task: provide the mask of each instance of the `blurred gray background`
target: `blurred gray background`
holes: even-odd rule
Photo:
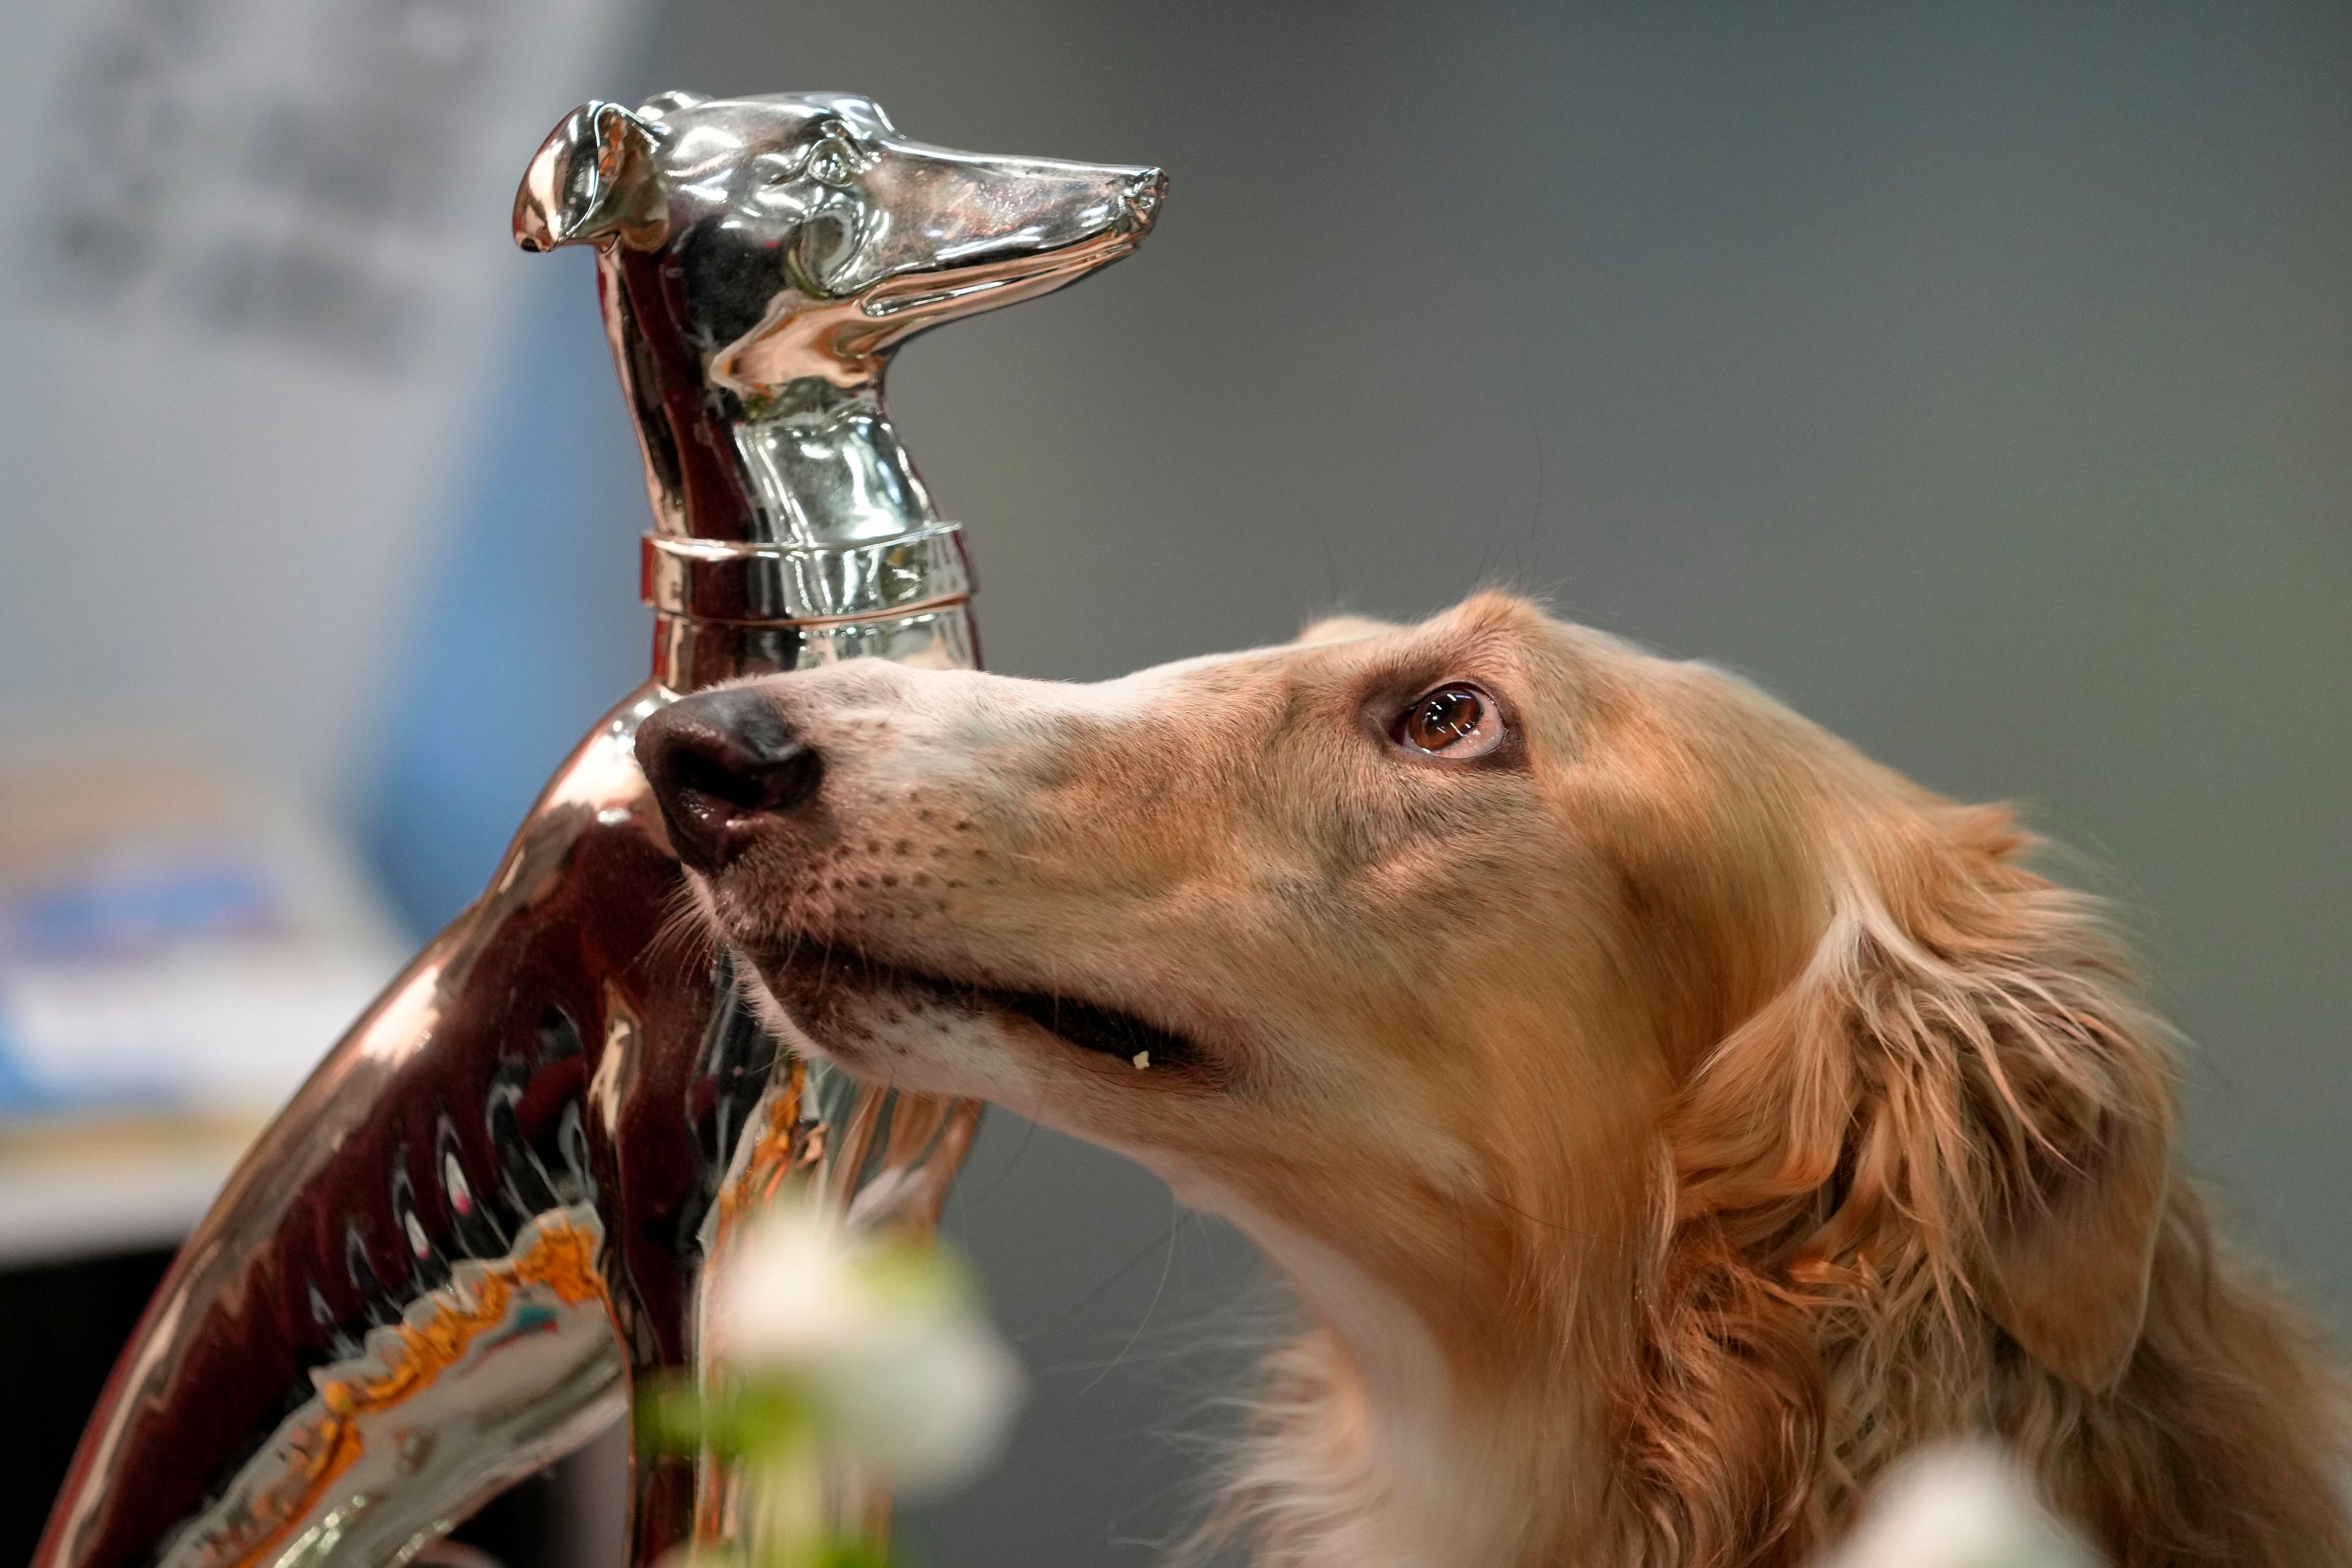
[[[892,381],[901,426],[943,508],[971,529],[989,664],[1014,675],[1089,679],[1191,653],[1281,638],[1331,607],[1414,616],[1498,579],[1649,646],[1735,667],[1882,759],[1956,796],[2011,798],[2072,851],[2063,872],[2123,901],[2165,1008],[2193,1040],[2189,1142],[2224,1210],[2341,1330],[2352,1331],[2352,7],[2314,5],[1424,5],[659,0],[614,95],[842,88],[876,95],[911,134],[965,147],[1164,165],[1172,180],[1163,223],[1141,253],[1080,289],[914,343]],[[384,669],[377,743],[340,804],[420,929],[471,895],[543,773],[605,703],[643,674],[648,619],[633,603],[643,499],[581,256],[520,257],[512,370],[482,429],[475,474]],[[1123,1163],[995,1111],[950,1213],[1033,1370],[1035,1396],[999,1470],[910,1526],[934,1568],[1140,1563],[1191,1516],[1225,1394],[1282,1305],[1230,1232],[1175,1214],[1163,1188]]]

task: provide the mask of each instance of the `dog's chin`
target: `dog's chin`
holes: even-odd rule
[[[1205,1057],[1192,1039],[1124,1013],[1073,997],[939,975],[881,962],[859,951],[804,939],[742,945],[759,981],[761,1011],[779,1032],[859,1077],[932,1092],[1017,1101],[1057,1066],[1137,1080],[1200,1076]]]

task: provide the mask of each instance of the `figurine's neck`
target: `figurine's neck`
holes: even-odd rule
[[[769,394],[741,398],[742,414],[725,422],[746,498],[764,523],[763,537],[782,543],[839,544],[876,541],[929,526],[939,520],[930,498],[886,414],[878,381],[848,391],[812,376]]]
[[[680,316],[681,302],[656,256],[615,245],[601,253],[599,277],[607,330],[641,440],[657,533],[736,543],[856,544],[889,538],[936,523],[938,513],[884,410],[880,363],[868,376],[844,386],[836,360],[834,379],[810,373],[753,382],[731,379],[719,366],[740,367],[750,355],[709,344],[708,329]]]

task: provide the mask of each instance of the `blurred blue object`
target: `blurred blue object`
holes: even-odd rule
[[[216,856],[184,862],[78,868],[68,875],[0,897],[0,952],[49,959],[132,954],[191,936],[252,932],[268,930],[280,921],[283,899],[267,868]]]
[[[5,1018],[0,1016],[0,1117],[28,1115],[59,1109],[58,1096],[19,1065],[20,1053],[16,1047]]]
[[[367,859],[402,917],[417,935],[436,930],[481,890],[538,790],[596,717],[646,676],[651,617],[637,603],[637,538],[646,525],[646,492],[634,435],[623,409],[593,296],[589,256],[534,260],[518,292],[516,351],[488,408],[475,468],[416,609],[388,703],[377,762],[367,773],[355,813]]]

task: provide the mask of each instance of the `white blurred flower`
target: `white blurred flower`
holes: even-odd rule
[[[984,1319],[964,1271],[949,1256],[914,1244],[861,1236],[807,1211],[782,1205],[758,1219],[724,1264],[715,1289],[711,1322],[716,1357],[733,1373],[749,1380],[779,1379],[811,1403],[823,1437],[912,1496],[942,1490],[970,1478],[992,1458],[1020,1401],[1022,1379],[1017,1361]]]
[[[2095,1568],[2095,1556],[2038,1502],[2028,1479],[2003,1452],[1989,1444],[1974,1441],[1924,1450],[1890,1472],[1848,1542],[1822,1561],[1818,1568]]]

